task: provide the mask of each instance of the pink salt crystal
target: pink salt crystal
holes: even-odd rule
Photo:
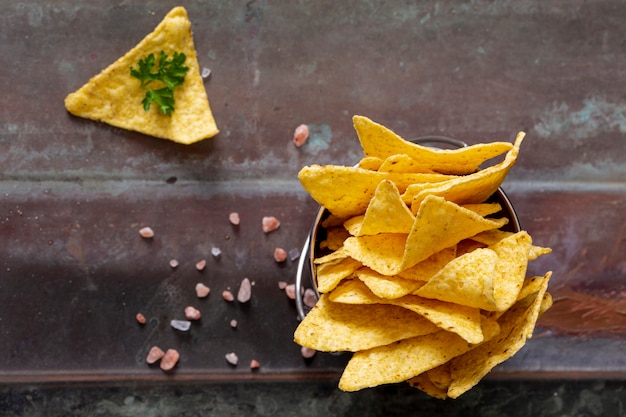
[[[140,313],[137,313],[136,315],[136,319],[139,324],[144,324],[146,323],[146,319],[144,315]]]
[[[203,271],[206,266],[206,260],[203,259],[203,260],[198,261],[196,264],[196,269],[199,271]]]
[[[176,259],[171,259],[169,262],[169,264],[171,268],[175,268],[178,267],[179,263]]]
[[[188,306],[184,310],[186,318],[189,320],[199,320],[201,317],[201,312],[197,309],[192,306]]]
[[[148,239],[154,237],[154,231],[149,227],[145,227],[139,230],[140,237]]]
[[[251,297],[251,283],[249,279],[248,278],[244,278],[241,283],[240,286],[237,296],[237,300],[241,303],[244,303],[249,301]]]
[[[260,363],[257,360],[253,359],[250,363],[250,369],[254,370],[259,368],[260,367]]]
[[[149,364],[153,364],[155,363],[162,358],[165,354],[165,352],[157,346],[153,346],[148,353],[148,354],[146,358],[146,362]]]
[[[276,262],[281,263],[286,261],[287,257],[287,253],[284,249],[280,248],[275,248],[274,253],[273,255]]]
[[[288,284],[285,288],[286,295],[287,295],[289,299],[295,300],[296,289],[295,288],[295,284]]]
[[[231,212],[229,215],[229,220],[232,225],[239,225],[240,223],[240,217],[238,213],[236,212]]]
[[[287,282],[283,281],[279,281],[278,284],[279,289],[284,290],[287,286],[288,285]]]
[[[232,328],[236,328],[238,324],[237,320],[233,319],[230,321],[230,325]]]
[[[230,364],[234,366],[236,366],[238,363],[238,356],[233,352],[231,352],[225,355],[225,357],[226,361]]]
[[[301,124],[295,129],[293,137],[293,142],[296,147],[299,147],[303,145],[307,140],[310,134],[308,126],[304,124]]]
[[[224,300],[231,302],[234,300],[234,297],[231,291],[227,290],[225,290],[222,292],[222,296]]]
[[[174,349],[168,349],[165,354],[161,360],[160,367],[163,371],[169,371],[173,369],[176,365],[179,360],[180,356],[179,352]]]
[[[314,307],[317,302],[317,297],[315,291],[309,288],[305,290],[303,298],[304,305],[311,308]]]
[[[266,216],[262,218],[262,228],[264,233],[268,233],[273,231],[279,228],[280,224],[279,220],[275,217],[271,216]]]
[[[316,355],[316,350],[310,348],[304,347],[301,348],[301,353],[302,357],[307,359],[311,358]]]
[[[205,285],[201,283],[197,283],[195,288],[196,294],[198,298],[204,298],[208,296],[210,292],[210,288]]]

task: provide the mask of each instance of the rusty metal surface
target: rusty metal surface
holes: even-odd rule
[[[534,271],[554,270],[551,291],[557,301],[526,348],[492,375],[515,377],[625,375],[626,295],[624,256],[626,186],[626,120],[623,88],[626,5],[615,1],[503,1],[391,3],[382,1],[347,2],[321,1],[278,2],[262,1],[196,2],[37,1],[20,3],[0,0],[0,360],[0,381],[160,380],[167,377],[142,361],[151,344],[180,349],[181,362],[172,378],[197,380],[208,379],[307,378],[336,374],[346,357],[318,354],[310,363],[303,360],[291,337],[297,323],[295,306],[278,287],[278,281],[294,282],[296,262],[277,265],[272,258],[273,247],[299,248],[304,241],[318,208],[301,189],[295,175],[305,163],[355,164],[361,152],[350,122],[353,114],[366,115],[405,136],[445,135],[467,141],[512,140],[519,129],[528,132],[521,155],[504,187],[515,206],[522,224],[540,245],[551,245],[554,253],[531,264]],[[221,134],[210,140],[186,147],[69,116],[63,106],[63,98],[137,43],[177,4],[187,7],[201,66],[212,69],[206,87]],[[178,334],[168,326],[187,304],[199,305],[204,315],[188,334]],[[254,281],[252,301],[247,305],[222,301],[221,290],[237,288],[244,276]],[[308,123],[312,138],[300,149],[290,143],[295,126]],[[261,217],[272,214],[282,221],[280,229],[266,236],[261,230]],[[213,288],[208,300],[197,300],[193,288],[201,280]],[[150,242],[139,237],[138,229],[147,224],[157,233]],[[240,356],[240,366],[230,367],[223,356],[232,350]],[[242,223],[235,229],[227,220],[229,211],[239,211]],[[135,323],[134,314],[142,311],[150,321],[144,327]],[[199,259],[207,259],[207,268],[200,273],[194,266]],[[254,374],[247,367],[252,358],[262,363]],[[219,260],[209,254],[214,245],[223,251]],[[181,263],[175,270],[167,264],[174,257]],[[228,323],[233,317],[240,323],[235,330]]]

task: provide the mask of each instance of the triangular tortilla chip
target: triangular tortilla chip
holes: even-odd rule
[[[452,150],[439,150],[413,143],[405,140],[389,129],[363,116],[353,116],[353,124],[365,155],[379,158],[383,160],[392,155],[405,154],[424,165],[434,172],[457,175],[469,174],[477,170],[481,164],[490,159],[509,151],[512,147],[510,143],[504,142],[494,142],[483,144],[479,144]]]
[[[216,135],[218,131],[210,106],[200,71],[191,31],[191,25],[184,7],[176,7],[169,12],[158,26],[132,49],[65,99],[65,105],[68,111],[74,115],[85,118],[104,122],[110,125],[185,144],[190,144]],[[171,57],[174,52],[184,53],[186,57],[185,65],[189,68],[183,84],[174,90],[175,108],[171,116],[163,115],[154,104],[148,111],[144,110],[141,102],[145,94],[140,81],[130,75],[130,67],[137,67],[139,61],[152,53],[158,56],[162,50]]]
[[[353,217],[343,224],[350,233],[357,236],[368,235],[372,235],[382,233],[408,233],[411,229],[415,218],[407,206],[403,202],[400,197],[400,193],[394,183],[388,180],[384,180],[379,183],[363,217],[359,216]]]
[[[421,316],[403,308],[390,305],[354,305],[329,302],[328,294],[322,294],[316,305],[305,317],[295,331],[294,340],[297,344],[321,351],[333,352],[346,351],[356,351],[384,345],[408,338],[432,333],[440,330],[436,326]]]

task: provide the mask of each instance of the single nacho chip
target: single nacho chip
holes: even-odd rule
[[[327,294],[322,294],[320,300],[299,325],[294,333],[294,341],[299,345],[320,351],[334,352],[347,351],[351,352],[384,345],[408,338],[431,333],[438,331],[437,327],[427,320],[411,311],[390,305],[353,305],[330,302]]]
[[[441,399],[447,399],[447,388],[444,389],[439,387],[432,382],[428,375],[428,371],[423,373],[415,376],[407,381],[411,386],[420,390],[434,398]]]
[[[512,306],[515,302],[524,283],[528,262],[528,255],[532,242],[530,235],[526,231],[521,231],[494,244],[488,247],[496,253],[498,259],[493,284],[493,294],[496,305],[496,310],[503,311]]]
[[[343,257],[328,262],[322,263],[316,266],[316,282],[318,291],[322,293],[330,291],[336,287],[342,280],[352,275],[352,273],[362,266],[361,263],[349,257]]]
[[[401,382],[441,365],[462,354],[471,350],[474,346],[455,334],[445,331],[440,331],[436,333],[401,340],[395,343],[366,350],[355,352],[346,367],[339,381],[339,388],[345,391],[354,391],[384,384]],[[499,331],[499,326],[496,321],[485,319],[483,323],[483,332],[486,336],[486,340],[495,337]]]
[[[407,155],[401,154],[395,154],[387,157],[381,164],[378,169],[378,171],[383,172],[412,173],[435,173],[430,167],[431,165],[427,163],[422,163],[414,159]]]
[[[453,150],[439,150],[415,144],[405,140],[389,129],[363,116],[353,116],[353,123],[365,155],[385,159],[391,155],[404,154],[421,163],[426,164],[431,171],[455,175],[466,175],[474,172],[486,161],[510,150],[512,144],[505,142],[494,142],[470,146]]]
[[[400,278],[399,276],[390,277],[382,275],[368,268],[361,268],[356,271],[354,275],[359,279],[377,296],[381,298],[391,299],[395,299],[412,293],[425,284],[425,282],[416,280]]]
[[[185,144],[190,144],[216,135],[218,131],[209,103],[200,71],[187,13],[183,7],[176,7],[169,12],[158,26],[132,49],[65,99],[65,106],[70,113],[77,116],[107,123],[113,126]],[[184,64],[189,68],[183,84],[174,90],[175,109],[171,116],[161,114],[154,106],[148,111],[143,110],[142,101],[146,91],[141,86],[141,82],[130,75],[130,68],[136,66],[139,60],[151,54],[159,55],[161,51],[171,56],[175,52],[183,53],[186,57]]]
[[[473,387],[493,368],[511,357],[524,346],[528,338],[532,337],[533,331],[542,306],[551,273],[547,273],[544,278],[542,287],[539,291],[519,301],[497,320],[501,329],[498,336],[460,356],[453,359],[451,363],[451,382],[448,392],[449,397],[456,398]]]
[[[408,233],[410,231],[415,219],[413,215],[408,208],[402,201],[397,188],[390,180],[383,180],[378,185],[374,194],[360,223],[358,229],[355,227],[350,228],[346,223],[356,223],[354,218],[343,224],[353,234],[357,236],[372,235],[383,233]],[[359,215],[356,220],[361,219]]]

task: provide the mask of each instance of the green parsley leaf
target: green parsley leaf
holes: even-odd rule
[[[162,113],[170,116],[174,109],[174,98],[173,94],[175,89],[183,84],[187,72],[189,68],[184,65],[186,58],[184,53],[174,52],[172,59],[168,59],[167,54],[162,50],[159,55],[158,63],[156,62],[155,55],[152,53],[145,58],[138,61],[138,68],[130,67],[130,75],[140,80],[142,88],[146,89],[146,93],[142,103],[145,111],[149,110],[154,101]]]

